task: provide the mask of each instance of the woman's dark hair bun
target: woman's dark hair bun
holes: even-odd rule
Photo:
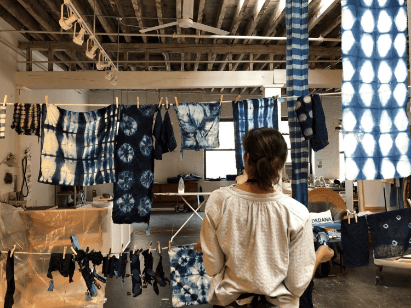
[[[258,129],[253,129],[244,135],[243,140],[244,151],[249,154],[249,159],[248,163],[252,172],[251,176],[256,179],[259,187],[263,190],[267,190],[279,182],[280,177],[280,173],[284,166],[288,154],[287,145],[281,133],[277,130],[273,128],[256,128]]]

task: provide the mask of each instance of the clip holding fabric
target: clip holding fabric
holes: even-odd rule
[[[171,250],[171,239],[168,243],[168,247],[170,253]]]
[[[123,250],[123,244],[122,244],[120,252],[120,256],[122,256]]]
[[[223,99],[223,95],[222,94],[220,98],[220,102],[219,106],[223,105],[222,104]]]
[[[169,108],[168,97],[166,97],[166,110],[170,109]]]
[[[237,103],[241,96],[242,95],[238,95],[234,102],[235,103]]]
[[[64,246],[63,253],[63,257],[62,257],[64,261],[65,257],[67,246]]]
[[[160,241],[158,241],[158,244],[157,251],[160,256],[162,252],[161,248]]]
[[[73,247],[71,247],[72,252],[73,250],[74,255],[77,255],[77,253]]]
[[[148,252],[151,253],[152,240],[151,242],[150,240],[149,248]]]
[[[12,257],[14,252],[16,248],[16,246],[15,244],[11,250],[10,257]]]
[[[118,100],[118,97],[116,97],[116,106],[117,110],[119,106]]]
[[[138,110],[140,106],[138,105],[140,105],[139,102],[139,98],[137,95],[137,108]]]
[[[46,95],[45,98],[46,108],[48,108],[48,95]]]
[[[178,102],[177,97],[174,97],[177,109],[179,105],[178,106]]]
[[[6,107],[8,97],[6,94],[4,98],[3,106]]]
[[[158,108],[161,108],[163,97],[161,97],[159,103],[158,104]],[[167,96],[166,99],[167,101]]]

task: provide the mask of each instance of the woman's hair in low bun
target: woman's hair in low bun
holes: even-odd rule
[[[287,149],[287,145],[281,133],[277,130],[273,128],[255,128],[257,129],[252,129],[243,136],[243,146],[245,151],[249,156],[248,164],[252,172],[251,176],[256,180],[260,189],[267,190],[272,187],[273,184],[277,184],[280,178],[280,173],[284,166],[287,156],[288,151]]]

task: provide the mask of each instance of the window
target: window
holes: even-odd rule
[[[204,152],[204,179],[226,178],[226,175],[237,175],[235,156],[234,124],[232,118],[221,118],[219,126],[219,134],[220,144],[219,148],[213,149],[206,149]]]
[[[343,134],[341,131],[339,134],[339,156],[340,168],[340,172],[339,176],[340,180],[344,181],[345,179],[345,170],[344,151],[344,147]]]

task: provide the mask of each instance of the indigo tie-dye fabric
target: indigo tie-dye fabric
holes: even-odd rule
[[[296,104],[296,112],[305,140],[309,140],[313,138],[313,111],[311,97],[309,96],[305,96],[303,97],[299,97]]]
[[[114,182],[116,180],[115,171],[114,148],[117,118],[117,110],[114,104],[96,111],[84,112],[75,112],[64,110],[56,106],[43,104],[41,147],[41,154],[40,169],[38,181],[49,184],[71,186],[87,186]]]
[[[40,123],[41,109],[41,105],[33,104],[27,104],[15,103],[14,105],[13,122],[11,128],[15,130],[19,135],[33,135],[40,136]]]
[[[201,253],[194,252],[194,245],[188,245],[184,246],[173,246],[169,252],[170,264],[170,273],[172,289],[172,307],[181,307],[189,305],[196,305],[207,304],[206,296],[210,286],[211,278],[206,274],[203,259],[203,254]]]
[[[400,257],[404,255],[411,254],[411,208],[369,215],[366,217],[369,224],[372,238],[375,259],[395,257]]]
[[[155,105],[145,105],[138,107],[130,105],[128,106],[121,106],[121,118],[118,132],[115,152],[116,154],[117,172],[118,178],[114,186],[113,222],[118,224],[145,223],[149,223],[153,195],[152,191],[154,176],[154,158],[153,135],[153,120],[155,113],[159,108]],[[161,116],[156,119],[155,127],[161,127]],[[156,139],[161,136],[155,136]]]
[[[6,107],[4,106],[0,106],[0,139],[4,139],[5,137],[5,132],[6,114]]]
[[[322,103],[319,95],[316,94],[311,96],[313,112],[313,132],[314,134],[310,144],[312,149],[317,152],[317,151],[321,150],[326,147],[329,143],[328,138],[328,134],[323,107],[322,108]]]
[[[302,131],[296,113],[296,98],[308,95],[308,59],[309,55],[308,32],[308,0],[286,0],[286,33],[287,37],[286,44],[287,48],[286,53],[287,97],[292,97],[287,100],[288,119],[291,147],[292,171],[292,178],[291,182],[292,188],[292,197],[308,207],[308,142],[304,140]]]
[[[405,2],[400,0],[386,1],[372,0],[366,1],[348,0],[342,2],[342,45],[343,67],[342,100],[343,115],[342,115],[345,157],[345,174],[347,180],[367,180],[395,178],[408,176],[411,172],[411,153],[409,127],[409,122],[406,112],[406,106],[408,98],[408,76],[406,55],[407,43],[407,19]]]
[[[278,112],[277,99],[273,99],[273,96],[268,98],[251,99],[232,102],[235,139],[235,146],[236,168],[239,169],[244,169],[244,164],[243,159],[244,151],[242,138],[250,129],[265,127],[278,129]]]
[[[219,127],[221,108],[219,101],[215,103],[195,103],[181,104],[177,107],[174,107],[178,119],[182,137],[181,151],[184,150],[195,150],[217,148],[219,147]]]

